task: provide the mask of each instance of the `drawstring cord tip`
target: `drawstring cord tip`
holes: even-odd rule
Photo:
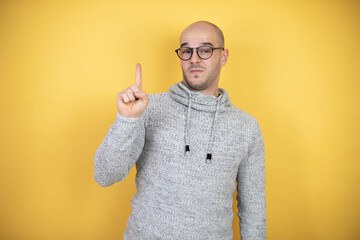
[[[209,153],[207,154],[206,163],[211,163],[212,156],[213,155]]]

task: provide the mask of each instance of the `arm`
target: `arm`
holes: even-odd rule
[[[140,156],[145,142],[145,110],[149,101],[147,94],[142,89],[142,82],[141,65],[137,63],[136,67],[135,84],[132,85],[125,90],[119,93],[117,97],[117,105],[118,111],[115,122],[110,128],[108,133],[100,146],[95,153],[94,162],[94,179],[102,186],[109,186],[124,179],[128,174],[132,166],[133,166]]]
[[[94,162],[94,177],[97,183],[102,186],[109,186],[126,178],[131,168],[140,156],[145,142],[145,137],[144,114],[139,118],[128,118],[117,113],[115,122],[110,128],[104,140],[95,153]]]
[[[249,147],[249,152],[247,157],[240,164],[237,178],[238,184],[238,193],[237,197],[239,213],[241,238],[243,240],[266,240],[266,216],[265,181],[265,163],[264,144],[262,134],[258,123],[256,123],[256,127],[252,141],[252,143]]]

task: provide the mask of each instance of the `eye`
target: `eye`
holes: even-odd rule
[[[191,54],[191,52],[192,52],[190,48],[181,48],[180,50],[182,54]]]
[[[211,53],[211,50],[213,50],[209,47],[201,47],[199,50],[199,52],[203,54],[207,54]]]

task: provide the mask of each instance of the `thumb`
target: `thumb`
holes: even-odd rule
[[[135,97],[142,100],[145,98],[147,98],[147,94],[143,91],[137,91],[139,92],[134,92]]]

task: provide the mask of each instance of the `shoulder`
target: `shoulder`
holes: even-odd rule
[[[239,125],[241,126],[245,126],[249,128],[254,129],[258,128],[258,124],[259,126],[257,119],[252,115],[237,107],[232,104],[231,104],[228,109],[228,114],[232,120],[238,122]]]
[[[163,110],[168,108],[170,104],[170,100],[169,93],[167,92],[163,92],[161,93],[156,93],[148,94],[149,102],[145,112],[148,118],[151,118],[155,116],[160,114]]]
[[[252,115],[237,107],[233,105],[232,104],[228,112],[231,112],[232,117],[232,121],[233,121],[231,125],[234,127],[232,129],[236,135],[237,133],[241,140],[248,142],[251,145],[257,142],[257,139],[260,139],[262,142],[262,133],[258,120]]]
[[[156,93],[148,94],[149,100],[157,101],[167,99],[165,98],[169,98],[169,92],[163,92],[161,93]]]
[[[167,92],[163,92],[161,93],[156,93],[148,94],[149,99],[149,103],[148,107],[152,108],[156,108],[160,106],[168,105],[170,100],[169,93]]]

